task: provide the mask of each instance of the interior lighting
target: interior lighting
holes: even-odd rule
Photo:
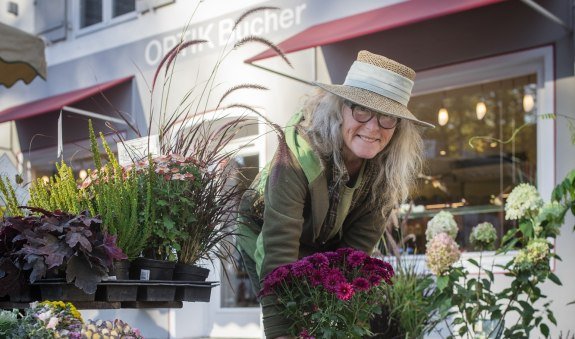
[[[484,117],[487,111],[486,105],[484,101],[482,100],[483,101],[479,101],[476,105],[476,115],[478,120],[482,120]]]
[[[441,108],[438,112],[438,124],[441,126],[445,126],[449,120],[449,116],[448,112],[446,108]]]
[[[523,98],[523,103],[522,101],[524,111],[527,112],[531,112],[529,111],[533,110],[535,104],[533,95],[529,94],[525,94]]]

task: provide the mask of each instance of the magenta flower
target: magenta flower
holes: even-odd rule
[[[359,278],[354,279],[352,283],[353,283],[354,288],[358,291],[365,291],[369,290],[370,286],[370,282],[366,279],[362,277],[357,277]]]
[[[303,258],[289,265],[280,266],[264,279],[261,295],[275,294],[281,314],[295,322],[289,334],[302,338],[329,337],[337,327],[338,336],[347,337],[363,337],[369,335],[369,321],[385,297],[385,287],[394,273],[390,265],[381,260],[369,257],[366,253],[349,248],[342,248],[333,252],[317,253]],[[361,297],[354,298],[355,293],[361,293]]]
[[[327,257],[324,254],[320,253],[316,253],[312,255],[305,258],[308,261],[312,264],[317,267],[325,267],[329,265],[329,261]]]
[[[351,299],[355,292],[352,285],[346,282],[340,282],[336,287],[336,295],[338,299],[346,301],[350,299]]]
[[[347,262],[350,267],[355,268],[356,268],[363,264],[366,258],[368,257],[366,253],[364,252],[358,251],[354,251],[356,252],[353,252],[347,256]]]

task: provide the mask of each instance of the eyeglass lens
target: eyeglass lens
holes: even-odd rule
[[[356,121],[362,123],[366,123],[372,119],[375,114],[378,120],[379,126],[385,129],[391,129],[397,125],[399,118],[391,116],[374,112],[363,107],[358,105],[352,105],[351,107],[352,111],[352,115]]]

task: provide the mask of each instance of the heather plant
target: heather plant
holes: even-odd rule
[[[380,303],[385,298],[385,290],[392,281],[394,271],[390,264],[379,259],[371,257],[364,252],[348,248],[342,248],[332,252],[317,253],[303,258],[293,263],[280,266],[270,273],[264,280],[261,295],[266,296],[272,294],[277,296],[281,313],[294,322],[290,328],[291,334],[304,338],[322,337],[327,338],[355,338],[371,334],[369,320],[381,311]]]
[[[14,216],[22,215],[22,209],[18,208],[19,204],[14,187],[8,178],[4,176],[0,176],[0,200],[3,204],[3,215]]]
[[[162,259],[176,259],[181,263],[192,264],[201,259],[225,259],[233,248],[233,225],[237,211],[237,202],[243,193],[234,177],[238,174],[229,166],[243,145],[231,146],[233,140],[247,128],[254,124],[264,123],[277,133],[280,140],[280,149],[286,149],[281,129],[252,107],[240,102],[228,103],[235,93],[248,90],[261,91],[268,89],[255,83],[245,83],[233,85],[225,91],[217,81],[220,70],[228,56],[245,45],[255,43],[264,45],[273,49],[289,64],[282,52],[272,42],[257,36],[247,36],[232,42],[232,34],[219,53],[205,79],[201,78],[207,68],[199,69],[197,82],[179,98],[174,97],[171,86],[173,78],[179,73],[175,71],[178,59],[187,49],[207,43],[207,40],[184,40],[185,35],[160,61],[151,83],[150,117],[147,134],[155,130],[159,136],[161,155],[172,160],[182,157],[190,162],[172,162],[167,165],[175,173],[166,179],[167,173],[158,173],[161,164],[157,163],[158,159],[132,158],[136,167],[143,162],[156,167],[152,172],[156,174],[151,189],[154,199],[150,206],[150,212],[154,217],[150,256]],[[274,7],[256,7],[242,14],[235,22],[234,29],[247,17],[261,11],[279,9]],[[210,119],[205,118],[205,111],[210,111]],[[135,134],[142,135],[140,131],[134,128]]]
[[[155,222],[150,211],[150,207],[153,197],[150,189],[153,183],[152,175],[146,170],[138,172],[134,169],[127,169],[120,166],[115,155],[111,150],[105,139],[103,134],[99,134],[108,162],[102,166],[99,146],[90,120],[89,122],[89,131],[92,154],[96,169],[91,171],[80,187],[80,195],[88,197],[88,208],[93,215],[97,215],[101,217],[104,230],[110,234],[116,236],[116,243],[131,260],[138,257],[146,246],[151,234]]]

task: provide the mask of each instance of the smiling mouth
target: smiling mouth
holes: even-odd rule
[[[371,138],[366,136],[360,135],[356,135],[362,140],[366,142],[371,143],[372,143],[380,141],[380,139],[376,138]]]

